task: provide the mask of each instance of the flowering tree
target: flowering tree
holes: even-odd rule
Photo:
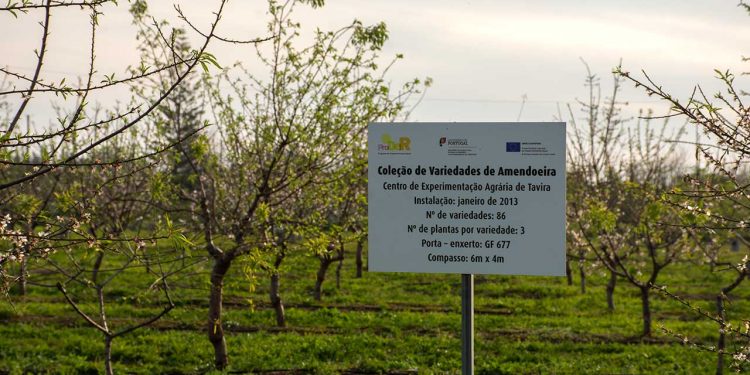
[[[341,269],[346,255],[345,247],[351,243],[356,243],[360,263],[363,241],[365,236],[362,232],[362,221],[367,213],[361,208],[365,206],[366,194],[365,190],[366,182],[366,176],[364,172],[366,165],[366,151],[363,144],[352,151],[351,157],[334,171],[331,177],[333,182],[327,186],[327,192],[323,195],[323,199],[315,199],[316,207],[315,214],[311,215],[306,233],[306,244],[312,253],[319,260],[319,265],[314,288],[314,297],[317,301],[322,299],[323,287],[329,267],[337,262],[336,273],[336,287],[340,288]]]
[[[582,234],[590,249],[608,270],[638,288],[641,294],[643,326],[642,334],[647,337],[652,333],[650,298],[651,289],[656,283],[662,270],[682,257],[685,246],[686,234],[682,227],[670,224],[680,221],[679,214],[674,208],[658,200],[659,191],[652,185],[627,182],[624,192],[628,197],[626,201],[629,209],[620,208],[614,211],[599,203],[594,203],[589,206],[584,217],[587,223],[583,227]]]
[[[735,231],[741,233],[748,229],[747,214],[750,205],[750,194],[746,170],[743,166],[750,156],[749,140],[750,134],[750,109],[743,98],[748,94],[736,86],[734,74],[728,71],[715,71],[718,79],[724,84],[724,90],[711,96],[705,93],[700,86],[696,86],[691,95],[684,100],[674,96],[645,73],[639,78],[619,67],[615,72],[652,96],[657,97],[671,106],[671,116],[683,118],[705,137],[702,142],[696,141],[693,145],[696,151],[696,156],[706,161],[710,172],[686,177],[688,184],[672,191],[668,200],[688,214],[703,219],[694,226],[710,234],[717,231]],[[717,373],[723,373],[724,356],[733,355],[737,367],[747,366],[750,349],[744,344],[735,352],[726,352],[726,340],[729,335],[743,343],[749,337],[746,330],[739,330],[739,324],[732,324],[727,318],[724,302],[741,281],[747,277],[747,257],[736,265],[726,262],[713,262],[725,265],[720,269],[733,271],[736,276],[733,281],[717,292],[716,304],[717,314],[710,314],[694,307],[687,301],[662,289],[662,291],[682,302],[703,316],[716,322],[719,329],[719,343],[716,347],[704,348],[718,353]],[[741,1],[740,6],[750,13],[750,5]]]
[[[184,237],[172,228],[167,219],[153,220],[158,212],[153,208],[160,199],[158,185],[160,181],[155,171],[158,167],[158,158],[139,159],[122,165],[102,165],[88,168],[70,169],[64,174],[54,172],[36,179],[36,184],[51,176],[57,177],[52,185],[55,197],[49,204],[37,206],[44,207],[42,217],[55,216],[54,224],[45,224],[45,242],[59,243],[65,256],[48,256],[46,251],[33,258],[29,266],[40,270],[35,284],[41,286],[55,286],[82,320],[103,335],[105,373],[113,374],[112,347],[114,339],[155,322],[174,308],[169,290],[168,277],[179,272],[181,252],[176,250],[185,243]],[[164,294],[164,310],[148,319],[115,330],[105,306],[115,297],[108,293],[108,286],[119,277],[145,271],[151,280],[143,286],[142,298],[158,298],[153,295]],[[140,154],[150,133],[127,132],[120,135],[107,145],[92,151],[87,157],[105,159],[114,155],[129,157]],[[88,310],[84,305],[93,296],[98,311]],[[171,239],[172,249],[165,246],[163,241]],[[70,146],[74,150],[82,139]]]
[[[0,91],[0,99],[19,97],[19,102],[6,127],[0,130],[0,162],[5,168],[12,167],[25,171],[20,175],[4,175],[0,183],[0,192],[31,181],[56,169],[74,166],[90,151],[107,143],[114,137],[130,129],[135,128],[173,92],[196,66],[216,63],[214,58],[207,50],[209,43],[216,38],[215,30],[224,8],[225,1],[220,2],[215,19],[207,31],[197,30],[203,38],[203,42],[197,49],[184,53],[174,46],[174,40],[170,41],[168,30],[160,30],[159,36],[172,45],[174,52],[157,66],[143,64],[123,77],[117,77],[115,72],[103,74],[97,71],[98,62],[96,58],[97,36],[101,31],[101,16],[109,6],[116,6],[117,2],[113,0],[96,0],[76,2],[60,2],[48,0],[39,2],[25,1],[17,3],[12,1],[0,8],[0,12],[10,13],[15,17],[40,16],[42,29],[39,46],[35,49],[36,65],[33,75],[29,76],[4,68],[0,68],[3,81],[8,81],[8,87]],[[82,40],[90,51],[86,75],[79,85],[45,79],[44,68],[48,50],[53,47],[50,36],[54,26],[52,14],[62,8],[81,9],[90,20],[90,35]],[[164,85],[165,90],[153,101],[137,102],[121,110],[111,111],[107,117],[94,119],[86,112],[96,100],[97,95],[118,86],[131,85],[168,70],[174,71],[173,79]],[[63,101],[60,107],[70,104],[70,111],[58,118],[58,123],[47,130],[23,129],[20,125],[33,98],[59,96]],[[81,136],[89,130],[100,128],[106,124],[113,124],[107,133],[100,132],[85,146],[68,155],[60,154],[60,146],[76,136]],[[51,149],[36,150],[38,158],[32,160],[17,152],[26,146],[37,145],[48,142],[54,145]],[[100,160],[97,164],[127,161],[117,156],[110,160]],[[146,2],[136,1],[133,6],[140,7]],[[180,18],[187,21],[180,12]]]
[[[98,157],[92,157],[94,151],[111,145],[127,132],[147,132],[147,118],[172,96],[196,67],[207,69],[211,65],[219,65],[207,50],[210,43],[216,39],[237,43],[216,35],[215,31],[227,1],[219,1],[213,22],[207,27],[196,27],[178,10],[178,17],[189,25],[200,38],[199,48],[185,49],[176,36],[180,33],[165,24],[154,22],[152,39],[160,41],[167,53],[122,72],[99,72],[100,62],[97,58],[98,37],[102,32],[102,15],[118,4],[113,0],[55,1],[33,1],[9,2],[0,8],[1,13],[17,18],[35,17],[40,20],[41,31],[38,46],[28,46],[29,51],[5,51],[18,54],[35,52],[35,67],[32,76],[4,67],[0,67],[0,172],[0,216],[4,217],[0,239],[16,244],[0,251],[0,276],[6,276],[10,263],[21,262],[20,281],[24,280],[26,262],[29,258],[46,255],[49,251],[77,244],[68,239],[69,230],[80,218],[49,214],[46,209],[57,204],[56,182],[64,175],[95,168],[120,166],[162,153],[184,141],[187,136],[173,138],[170,144],[145,143],[148,147],[139,148],[140,154],[124,154],[101,152]],[[81,41],[88,54],[86,71],[78,83],[52,81],[47,74],[48,52],[62,42],[67,43],[66,49]],[[67,9],[71,11],[67,16],[81,15],[89,21],[89,33],[85,38],[56,40],[54,14]],[[111,108],[103,109],[96,101],[119,87],[132,87],[159,80],[161,90],[153,97],[127,98]],[[32,126],[29,113],[32,102],[40,102],[48,98],[57,113],[57,121],[48,127]],[[131,4],[135,14],[144,15],[145,1],[136,1]]]
[[[586,208],[578,203],[594,200],[613,210],[617,207],[621,188],[620,180],[623,172],[625,121],[620,115],[622,103],[618,102],[621,81],[615,76],[613,80],[612,91],[609,97],[603,97],[599,78],[591,72],[588,66],[584,63],[587,70],[585,84],[589,91],[588,100],[579,102],[585,119],[581,122],[577,121],[572,107],[568,106],[569,116],[571,124],[571,134],[568,150],[568,203],[568,229],[571,245],[568,249],[566,268],[571,279],[569,263],[571,259],[577,260],[581,293],[586,293],[586,264],[595,265],[597,260],[588,250],[588,243],[581,235],[583,215]],[[617,278],[615,273],[610,271],[610,277],[606,289],[608,308],[614,309],[614,291]],[[620,244],[614,241],[613,245]]]
[[[9,2],[0,11],[15,17],[40,17],[42,29],[39,47],[35,50],[36,66],[33,75],[25,75],[7,68],[0,68],[0,101],[2,110],[0,126],[0,203],[0,276],[6,276],[12,263],[21,262],[19,278],[24,286],[26,267],[43,267],[51,271],[56,286],[79,316],[104,336],[105,372],[112,373],[111,348],[114,339],[156,321],[172,309],[168,278],[185,267],[184,252],[178,251],[185,243],[184,237],[170,225],[170,221],[158,214],[157,207],[163,207],[167,179],[159,156],[180,145],[200,128],[173,135],[166,143],[156,143],[154,122],[145,120],[160,113],[173,122],[178,116],[168,110],[173,96],[183,93],[189,77],[198,66],[207,71],[210,65],[219,65],[207,50],[209,43],[217,39],[232,43],[254,43],[261,40],[232,41],[214,34],[227,1],[219,1],[212,24],[195,26],[177,8],[178,16],[199,38],[199,48],[191,49],[183,43],[184,32],[147,18],[145,1],[134,1],[130,7],[143,38],[149,30],[149,47],[160,46],[161,55],[144,55],[140,65],[118,72],[100,73],[96,54],[103,13],[118,5],[116,0]],[[90,21],[90,35],[81,39],[89,52],[87,71],[78,84],[51,81],[46,74],[48,50],[54,49],[54,14],[64,8],[81,11]],[[164,309],[149,319],[126,327],[113,328],[106,313],[107,287],[116,277],[142,270],[153,276],[152,283],[144,286],[144,295],[163,294]],[[57,108],[58,122],[46,128],[22,125],[22,119],[29,119],[30,102],[55,97],[51,105]],[[96,104],[97,99],[119,87],[132,87],[137,94],[106,110]],[[94,291],[98,311],[87,311],[79,301],[90,295]],[[154,95],[141,95],[137,88],[159,86]],[[65,257],[47,256],[56,250],[65,250]],[[173,240],[171,248],[163,246],[165,240]],[[67,48],[79,40],[69,38]]]
[[[357,21],[334,32],[316,32],[312,45],[299,50],[296,45],[300,25],[291,21],[290,16],[296,1],[281,4],[271,1],[268,7],[272,18],[267,31],[275,37],[268,46],[257,46],[258,57],[267,69],[269,76],[262,78],[239,66],[207,81],[216,130],[215,137],[204,144],[205,154],[195,154],[189,157],[193,171],[199,176],[195,190],[180,189],[180,195],[194,210],[195,224],[203,235],[203,245],[212,260],[207,333],[214,348],[214,364],[220,370],[228,365],[227,350],[222,321],[223,282],[234,261],[240,257],[261,253],[273,247],[264,233],[274,228],[274,222],[283,222],[269,216],[299,197],[302,190],[315,189],[330,183],[326,171],[342,162],[353,145],[360,143],[368,122],[393,117],[401,111],[405,100],[420,86],[418,81],[411,82],[394,94],[383,77],[389,66],[382,70],[378,65],[378,54],[387,38],[387,30],[383,24],[367,27]],[[311,1],[312,5],[322,5],[320,1]]]
[[[602,105],[596,77],[589,72],[586,83],[590,90],[590,99],[582,105],[586,113],[586,123],[582,126],[573,121],[569,162],[570,176],[576,181],[571,186],[568,213],[571,236],[580,264],[590,257],[607,269],[610,275],[606,290],[608,309],[614,309],[614,291],[617,279],[621,278],[640,289],[642,303],[643,335],[651,335],[650,289],[663,269],[682,256],[686,234],[681,228],[667,225],[680,217],[671,206],[658,199],[675,181],[674,175],[680,170],[678,160],[674,157],[675,143],[667,144],[666,126],[657,132],[649,120],[639,121],[629,129],[619,115],[618,95],[622,80],[615,75],[612,94]],[[583,292],[584,273],[579,265]],[[679,138],[682,131],[678,131],[669,138]]]

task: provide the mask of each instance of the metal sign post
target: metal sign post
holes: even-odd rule
[[[461,274],[462,286],[461,298],[462,314],[462,375],[474,375],[474,303],[473,299],[474,291],[474,278],[473,274]]]

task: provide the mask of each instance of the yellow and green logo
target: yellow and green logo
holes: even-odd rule
[[[381,142],[378,146],[378,151],[411,151],[411,139],[408,137],[400,137],[397,143],[390,135],[386,133],[381,136]]]

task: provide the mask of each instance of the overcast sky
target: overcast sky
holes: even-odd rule
[[[297,8],[296,17],[307,28],[335,29],[357,18],[367,24],[385,21],[390,31],[390,39],[383,54],[388,57],[402,52],[406,57],[393,69],[392,80],[396,83],[415,77],[432,77],[435,83],[410,119],[417,121],[514,121],[520,116],[521,121],[550,121],[555,119],[557,108],[585,96],[583,58],[601,78],[605,91],[610,87],[610,71],[622,59],[624,68],[632,72],[644,69],[663,86],[682,96],[687,96],[694,84],[701,83],[710,91],[716,89],[713,68],[750,71],[748,64],[740,62],[743,55],[750,55],[750,16],[732,0],[700,1],[694,0],[560,1],[329,0],[323,9]],[[53,13],[49,57],[42,74],[50,80],[71,79],[84,73],[87,59],[87,14],[79,10],[58,10]],[[138,61],[126,1],[120,1],[119,7],[105,6],[97,43],[97,55],[100,73],[116,72],[123,77],[125,67]],[[39,46],[41,11],[15,17],[0,12],[0,65],[28,74],[33,71],[35,58],[33,50]],[[219,31],[223,36],[240,39],[262,36],[267,18],[265,1],[230,1]],[[226,67],[239,60],[251,65],[255,58],[251,47],[226,46],[218,43],[209,48]],[[206,28],[218,1],[177,1],[190,19]],[[632,111],[642,107],[664,108],[641,92],[628,87],[623,93]],[[171,2],[160,0],[151,5],[154,16],[179,24]],[[49,103],[45,97],[34,102],[35,116],[49,115]],[[127,92],[113,92],[100,97],[104,101],[127,101]],[[521,111],[523,96],[528,100]]]

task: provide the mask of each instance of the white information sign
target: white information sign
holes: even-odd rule
[[[374,123],[369,126],[368,216],[369,224],[369,271],[437,273],[486,274],[565,275],[565,178],[566,134],[565,123]]]

